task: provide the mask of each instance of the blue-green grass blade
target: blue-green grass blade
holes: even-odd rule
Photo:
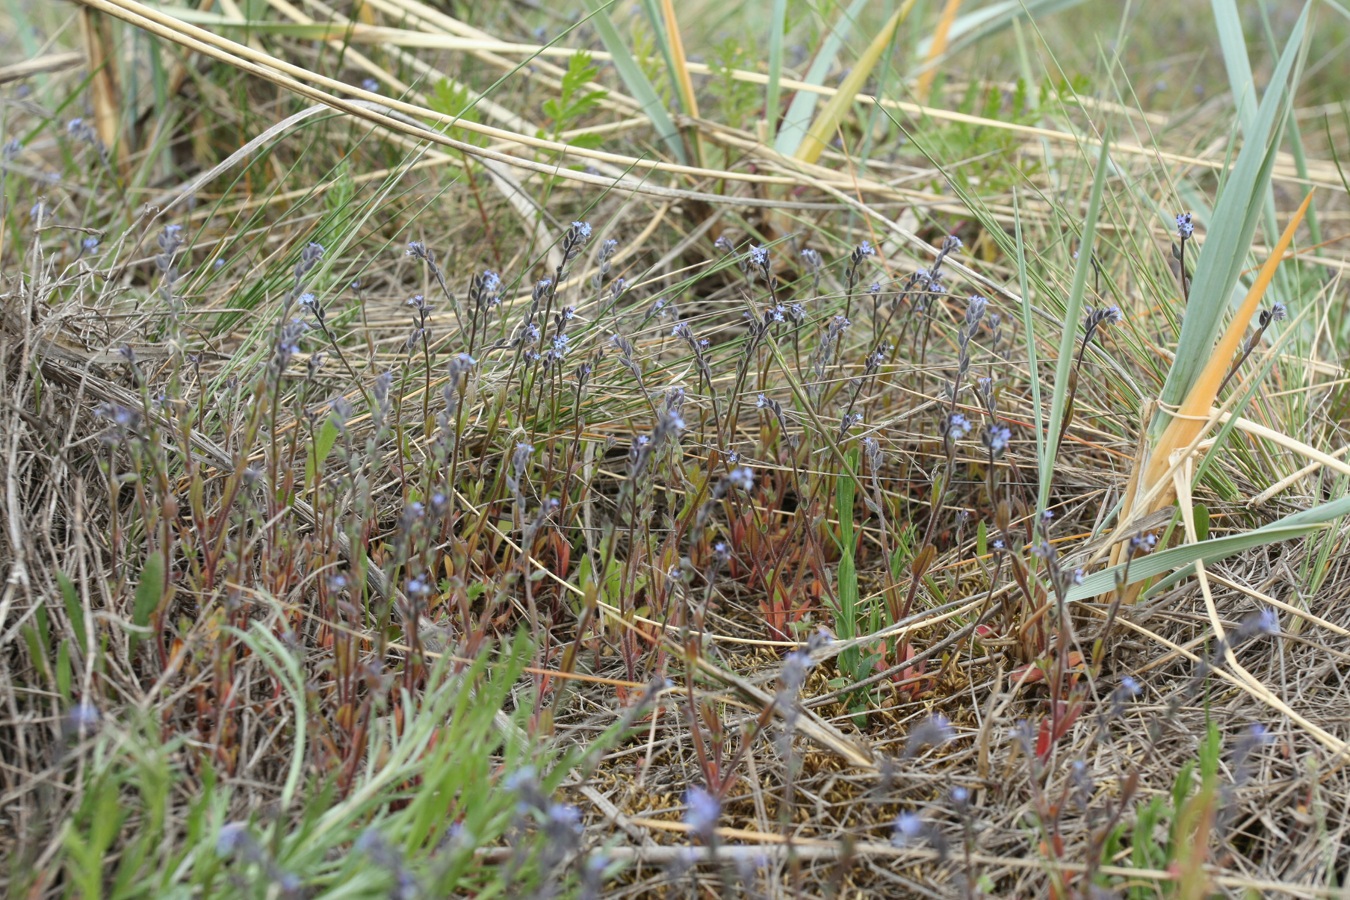
[[[1014,189],[1013,200],[1014,216],[1014,229],[1019,289],[1021,300],[1020,309],[1027,352],[1027,364],[1034,415],[1037,459],[1044,459],[1046,454],[1044,424],[1041,398],[1041,391],[1036,344],[1034,311],[1029,298],[1029,287],[1027,277],[1027,268],[1020,202],[1020,192]]]
[[[1064,314],[1064,327],[1061,335],[1048,427],[1040,447],[1039,470],[1038,511],[1043,511],[1047,505],[1059,440],[1059,433],[1067,404],[1071,371],[1075,356],[1074,349],[1079,338],[1078,324],[1081,318],[1092,260],[1096,231],[1107,172],[1110,167],[1109,150],[1110,136],[1103,136],[1085,219],[1071,288]]]
[[[630,52],[606,11],[608,4],[595,0],[586,0],[592,12],[590,19],[610,54],[621,79],[646,116],[650,119],[658,136],[680,163],[687,163],[685,151],[676,127],[659,95]]]
[[[945,56],[951,56],[1004,30],[1021,20],[1030,20],[1050,15],[1081,4],[1085,0],[1003,0],[958,16],[948,33],[949,41]],[[926,59],[932,39],[930,35],[919,42],[913,58],[921,62]]]
[[[1325,528],[1327,523],[1350,514],[1350,497],[1343,497],[1281,519],[1264,527],[1247,532],[1224,536],[1168,549],[1132,560],[1129,564],[1127,583],[1133,583],[1182,569],[1198,561],[1209,562],[1229,557],[1250,549],[1305,536]],[[1107,593],[1114,589],[1116,576],[1124,565],[1108,568],[1092,574],[1070,590],[1067,596],[1068,601],[1081,600]]]
[[[1188,392],[1210,354],[1246,260],[1267,191],[1283,126],[1292,106],[1291,75],[1300,56],[1310,8],[1306,6],[1291,33],[1234,167],[1222,186],[1209,229],[1195,265],[1195,274],[1174,360],[1160,396],[1163,406],[1175,407]],[[1155,438],[1168,419],[1160,414],[1153,422],[1152,429]]]
[[[810,85],[823,85],[856,21],[867,4],[867,0],[853,0],[848,9],[831,27],[803,80]],[[794,156],[805,138],[815,118],[815,112],[821,96],[811,91],[798,91],[794,96],[779,130],[774,145],[775,151],[786,156]]]

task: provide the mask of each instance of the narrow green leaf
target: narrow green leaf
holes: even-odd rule
[[[1042,460],[1046,458],[1044,415],[1041,399],[1041,387],[1035,333],[1035,319],[1029,293],[1027,265],[1020,207],[1020,193],[1014,188],[1013,198],[1014,214],[1014,230],[1023,330],[1027,351],[1029,379],[1034,417],[1037,459]],[[1042,473],[1042,483],[1046,479]]]
[[[1190,566],[1198,560],[1205,562],[1225,558],[1252,548],[1305,536],[1325,527],[1327,523],[1350,514],[1350,495],[1283,518],[1253,531],[1220,537],[1172,548],[1135,559],[1129,564],[1128,583],[1133,583]],[[1115,566],[1092,574],[1068,592],[1068,600],[1080,600],[1110,592],[1114,587],[1116,574],[1123,566]]]
[[[70,642],[61,640],[57,647],[57,655],[55,677],[58,692],[66,703],[70,703],[73,699],[71,690],[72,680],[72,666],[70,652]]]
[[[1033,21],[1080,4],[1085,0],[1002,0],[957,17],[948,34],[947,56],[953,55],[990,37],[1010,27],[1019,20]],[[932,39],[929,35],[918,43],[914,58],[921,61],[926,59]]]
[[[867,4],[867,0],[853,0],[846,12],[835,22],[824,39],[803,80],[809,84],[819,86],[824,84],[856,21]],[[799,90],[795,94],[779,130],[774,145],[776,151],[786,156],[794,156],[800,147],[814,118],[820,95],[813,92]]]
[[[317,486],[315,481],[319,467],[323,464],[331,453],[339,435],[339,430],[333,419],[329,418],[323,422],[307,457],[305,476],[306,483],[312,486]]]
[[[1077,256],[1074,277],[1064,313],[1064,326],[1061,336],[1048,426],[1039,458],[1038,512],[1043,512],[1047,505],[1059,440],[1059,433],[1066,409],[1071,371],[1088,280],[1091,269],[1095,235],[1109,162],[1110,137],[1105,137],[1102,141]],[[1029,318],[1029,313],[1024,311],[1024,318]]]
[[[1280,134],[1291,107],[1292,88],[1289,80],[1301,50],[1309,9],[1306,5],[1290,36],[1235,163],[1222,186],[1199,256],[1174,360],[1160,395],[1162,406],[1175,408],[1190,390],[1212,350],[1246,261],[1274,164]],[[1155,441],[1169,419],[1159,412],[1150,428]]]
[[[1244,133],[1249,133],[1255,127],[1258,111],[1255,82],[1251,68],[1246,39],[1242,29],[1242,19],[1234,0],[1211,0],[1221,53],[1238,114],[1237,119]]]
[[[1201,542],[1208,539],[1209,535],[1210,516],[1208,507],[1200,503],[1193,504],[1193,515],[1195,522],[1197,536]]]
[[[290,696],[294,707],[293,725],[294,733],[290,764],[279,800],[281,813],[289,810],[300,784],[306,757],[306,736],[307,714],[305,701],[304,678],[298,659],[262,621],[254,621],[249,631],[232,628],[228,629],[248,646],[271,669]]]
[[[610,4],[600,0],[585,0],[592,13],[590,19],[611,57],[622,81],[639,104],[643,112],[651,121],[659,137],[681,164],[688,161],[677,129],[660,97],[629,51],[627,46],[605,9]]]
[[[164,558],[161,552],[152,552],[146,559],[134,596],[132,615],[132,624],[140,630],[148,627],[164,596]],[[133,652],[144,634],[138,630],[130,633],[129,642]]]
[[[78,641],[83,645],[86,636],[83,609],[74,583],[63,571],[57,570],[56,575],[58,585],[62,595],[64,605]]]

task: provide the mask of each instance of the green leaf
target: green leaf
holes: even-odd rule
[[[1027,362],[1032,403],[1034,413],[1037,460],[1046,459],[1046,452],[1039,364],[1036,344],[1035,319],[1028,286],[1028,273],[1020,207],[1020,193],[1014,188],[1014,229],[1020,297],[1020,309],[1027,352]]]
[[[129,643],[133,653],[143,636],[143,630],[148,628],[165,595],[165,567],[163,553],[153,551],[146,559],[134,596],[132,615],[132,625],[138,629],[130,632]]]
[[[74,583],[63,571],[57,570],[56,577],[66,611],[77,639],[83,644],[86,636],[84,616],[84,612]]]
[[[823,41],[803,81],[814,86],[823,85],[833,67],[853,26],[867,4],[867,0],[853,0],[847,11],[836,21]],[[811,91],[798,90],[794,96],[774,144],[774,150],[786,156],[795,156],[815,118],[815,110],[821,96]]]
[[[602,135],[587,132],[577,135],[569,140],[568,144],[572,146],[584,149],[595,149],[600,147],[604,144],[604,139]]]
[[[1220,537],[1172,548],[1135,559],[1129,563],[1128,584],[1189,567],[1199,560],[1205,562],[1225,558],[1248,549],[1308,535],[1325,527],[1326,523],[1350,514],[1350,497],[1343,497],[1281,519],[1253,531]],[[1103,594],[1113,589],[1116,573],[1123,568],[1123,564],[1091,574],[1067,593],[1068,601],[1079,600]]]
[[[338,426],[332,418],[328,418],[321,425],[306,460],[305,480],[307,484],[317,487],[318,468],[325,462],[332,451],[340,434]]]
[[[1061,336],[1048,427],[1044,437],[1044,448],[1039,457],[1039,475],[1038,512],[1044,512],[1047,505],[1059,443],[1059,434],[1067,405],[1071,372],[1075,357],[1074,351],[1079,337],[1079,327],[1094,249],[1095,235],[1106,175],[1109,168],[1109,137],[1103,137],[1080,242],[1072,285],[1064,313],[1065,326]]]
[[[768,78],[765,97],[765,118],[769,139],[776,138],[777,132],[781,90],[780,85],[783,65],[783,52],[787,12],[787,0],[773,0],[768,25]]]
[[[658,135],[681,164],[688,161],[677,129],[659,95],[629,51],[624,41],[605,10],[609,3],[602,0],[585,0],[592,13],[590,19],[611,57],[621,79],[644,113],[651,121]]]
[[[1245,130],[1243,146],[1232,169],[1224,181],[1198,258],[1174,359],[1160,395],[1160,408],[1176,408],[1188,393],[1211,354],[1247,258],[1268,187],[1285,121],[1289,116],[1296,84],[1295,63],[1300,60],[1310,7],[1305,5],[1274,71],[1251,128]],[[1150,428],[1154,442],[1171,419],[1159,410]]]
[[[1193,514],[1198,539],[1202,541],[1207,540],[1209,536],[1210,515],[1208,509],[1204,504],[1197,503],[1193,505]]]
[[[66,703],[70,703],[72,699],[71,687],[72,681],[72,669],[70,653],[70,643],[62,640],[57,647],[57,654],[55,678],[58,692]]]
[[[472,123],[477,124],[481,122],[475,101],[466,87],[454,84],[449,79],[443,78],[435,83],[427,101],[428,107],[436,112]],[[457,136],[462,140],[481,146],[487,143],[487,137],[472,131],[463,131]]]
[[[578,50],[569,58],[568,67],[561,80],[561,88],[558,97],[549,99],[542,104],[542,110],[552,123],[555,137],[572,126],[601,103],[608,93],[604,90],[591,90],[587,87],[599,75],[599,69],[592,62],[592,55],[584,50]]]

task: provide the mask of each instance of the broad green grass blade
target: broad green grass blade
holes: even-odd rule
[[[1290,35],[1233,169],[1225,181],[1195,267],[1195,274],[1174,360],[1159,398],[1164,406],[1176,407],[1186,396],[1211,352],[1247,257],[1268,186],[1283,125],[1291,110],[1293,87],[1289,81],[1303,43],[1309,11],[1306,5]],[[1151,430],[1155,440],[1169,420],[1161,414],[1154,419]]]
[[[797,159],[810,163],[816,162],[843,120],[857,95],[888,48],[900,23],[904,21],[916,0],[907,0],[903,7],[895,12],[870,43],[862,55],[817,117],[795,154]]]
[[[836,21],[823,41],[803,81],[813,85],[823,85],[857,19],[867,4],[867,0],[854,0],[846,12]],[[795,156],[805,139],[819,101],[819,95],[809,91],[798,91],[794,96],[773,146],[777,152],[786,156]]]
[[[1258,108],[1255,94],[1256,85],[1251,68],[1245,36],[1242,29],[1242,19],[1234,0],[1211,0],[1219,42],[1225,67],[1237,112],[1238,121],[1244,133],[1249,133],[1256,123]]]
[[[1177,547],[1134,559],[1129,565],[1128,584],[1169,573],[1199,561],[1208,562],[1226,558],[1250,549],[1304,536],[1326,527],[1326,523],[1350,514],[1350,497],[1343,497],[1289,516],[1253,531],[1220,537]],[[1070,590],[1067,597],[1071,602],[1109,593],[1114,587],[1116,575],[1123,566],[1113,566],[1088,576],[1083,582]]]
[[[1081,4],[1084,0],[1003,0],[957,18],[948,33],[947,54],[955,54],[1012,26],[1015,21],[1043,17]],[[933,40],[931,36],[923,39],[917,46],[916,59],[926,60]]]
[[[680,163],[687,163],[687,157],[677,129],[660,97],[629,51],[623,39],[609,17],[606,8],[609,4],[596,0],[585,0],[592,12],[591,21],[610,54],[621,79],[644,113],[652,122],[657,134]]]
[[[1014,189],[1013,204],[1014,234],[1021,305],[1020,309],[1027,352],[1027,363],[1035,427],[1037,460],[1046,459],[1046,440],[1041,398],[1041,388],[1035,334],[1035,318],[1030,300],[1024,240],[1022,226],[1023,222],[1020,205],[1020,193]]]
[[[1059,440],[1059,433],[1067,404],[1071,371],[1074,359],[1074,348],[1079,338],[1078,325],[1082,315],[1089,274],[1092,268],[1092,258],[1097,224],[1107,172],[1110,166],[1109,155],[1110,137],[1105,135],[1102,141],[1080,242],[1072,285],[1064,313],[1064,326],[1061,336],[1048,426],[1039,460],[1038,512],[1046,510]]]

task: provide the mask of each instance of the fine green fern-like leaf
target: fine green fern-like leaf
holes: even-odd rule
[[[428,107],[435,111],[470,123],[479,124],[481,119],[467,89],[443,78],[436,82],[428,99]],[[466,130],[456,134],[457,138],[479,146],[484,146],[488,143],[486,137],[476,132]]]
[[[551,136],[555,139],[582,119],[599,105],[607,95],[607,90],[590,88],[600,70],[593,64],[591,53],[580,49],[569,58],[567,70],[562,78],[559,94],[542,103],[542,111],[551,123]]]

